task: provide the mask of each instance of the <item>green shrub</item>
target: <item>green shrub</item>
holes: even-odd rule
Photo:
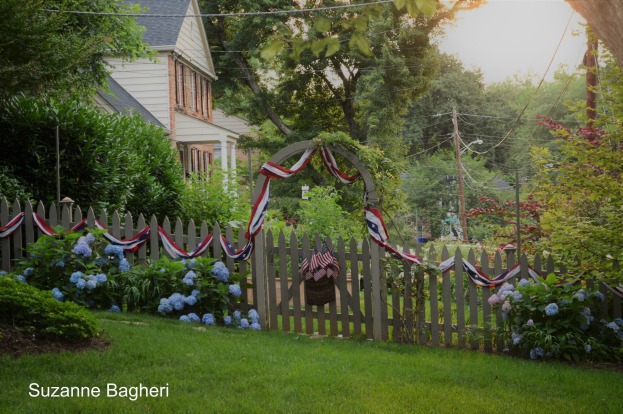
[[[56,200],[56,127],[59,127],[60,142],[61,196],[70,196],[81,207],[91,207],[97,211],[104,209],[137,214],[176,217],[180,214],[178,200],[183,188],[183,174],[176,155],[163,131],[136,116],[111,115],[77,101],[58,102],[24,97],[14,97],[0,103],[0,145],[2,149],[2,162],[11,174],[23,187],[23,192],[47,204]]]
[[[86,230],[82,232],[64,232],[58,227],[59,235],[55,237],[43,235],[34,243],[27,246],[26,255],[19,263],[16,269],[19,278],[37,288],[46,290],[57,289],[55,294],[59,297],[87,307],[108,309],[119,300],[114,291],[108,288],[116,285],[115,280],[119,279],[122,273],[129,270],[129,264],[123,256],[123,250],[116,246],[108,245],[106,240],[102,237],[103,231],[98,229]]]
[[[505,335],[509,348],[522,356],[533,359],[548,358],[569,360],[618,361],[623,358],[623,320],[607,321],[599,318],[601,302],[606,299],[599,291],[591,292],[579,285],[558,284],[555,276],[551,276],[535,284],[523,279],[516,288],[508,283],[502,286],[497,294],[492,295],[489,300],[490,304],[501,307],[503,317],[505,321]]]
[[[54,298],[50,291],[39,290],[35,287],[13,279],[7,276],[1,276],[0,281],[0,324],[10,325],[22,330],[44,337],[62,338],[68,340],[80,340],[92,337],[97,333],[96,320],[90,313],[74,303],[61,302]]]
[[[135,267],[122,277],[118,279],[116,288],[124,306],[128,310],[139,310],[166,315],[180,316],[192,313],[199,315],[211,314],[215,317],[215,322],[222,323],[225,316],[232,312],[234,304],[241,302],[242,296],[237,293],[251,286],[247,284],[240,284],[241,275],[231,274],[222,262],[215,262],[215,259],[202,257],[185,260],[171,260],[164,257],[143,267]]]

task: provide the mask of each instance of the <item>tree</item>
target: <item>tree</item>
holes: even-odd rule
[[[121,0],[105,0],[86,2],[75,0],[3,0],[0,4],[0,49],[0,97],[6,97],[21,93],[37,96],[54,95],[66,96],[75,92],[85,97],[90,97],[96,88],[104,86],[108,68],[104,57],[118,57],[132,59],[150,56],[147,47],[142,41],[142,27],[137,25],[132,17],[107,15],[103,16],[71,14],[65,11],[78,10],[87,12],[122,13],[139,11],[138,6],[129,6]]]
[[[583,277],[587,276],[611,283],[620,283],[622,279],[616,263],[622,261],[623,231],[623,190],[621,186],[621,137],[611,135],[600,129],[581,128],[573,130],[547,119],[546,124],[559,140],[561,156],[554,156],[548,149],[534,149],[533,155],[538,168],[538,174],[535,181],[536,194],[544,205],[541,215],[541,226],[546,237],[542,239],[541,249],[552,252],[566,262],[572,275]]]

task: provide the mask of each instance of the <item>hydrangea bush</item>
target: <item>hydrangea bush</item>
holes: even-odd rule
[[[559,284],[554,275],[550,275],[547,279],[534,283],[527,280],[521,280],[516,287],[508,283],[504,284],[495,295],[488,298],[491,305],[500,307],[505,324],[504,334],[508,348],[518,354],[532,359],[551,358],[577,361],[581,360],[602,361],[620,361],[623,356],[623,320],[606,321],[600,318],[600,308],[605,296],[597,291],[590,291],[580,285]]]
[[[55,237],[43,235],[36,242],[29,245],[26,250],[26,255],[18,264],[16,271],[18,275],[17,280],[27,283],[44,290],[50,290],[55,298],[60,301],[68,300],[87,307],[108,309],[114,302],[114,293],[110,288],[115,284],[114,280],[131,268],[124,256],[123,249],[118,246],[108,245],[106,240],[102,236],[104,230],[94,229],[89,229],[82,232],[63,232],[62,228],[56,228],[60,236]]]
[[[245,284],[240,285],[241,275],[231,274],[224,263],[211,258],[198,258],[178,260],[172,260],[164,257],[144,267],[136,267],[128,273],[128,277],[121,280],[123,293],[122,300],[129,309],[138,309],[159,314],[177,317],[184,321],[198,321],[195,315],[204,315],[198,320],[207,320],[207,324],[226,325],[225,317],[235,308],[235,304],[242,301],[242,290],[251,285]]]

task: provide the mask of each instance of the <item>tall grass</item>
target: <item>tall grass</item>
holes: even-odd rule
[[[623,411],[621,396],[622,373],[586,369],[551,363],[538,363],[475,352],[421,347],[359,340],[313,339],[304,336],[274,332],[256,332],[219,328],[201,328],[197,325],[139,315],[98,313],[102,327],[112,343],[108,349],[101,351],[23,356],[16,359],[0,356],[0,412],[12,413],[33,412],[118,412],[311,413],[328,412],[351,413],[414,412],[509,413],[551,412],[556,413],[618,413]],[[134,402],[126,398],[33,398],[28,396],[29,384],[34,382],[46,386],[99,386],[104,392],[108,382],[123,386],[169,386],[169,397],[141,398]]]

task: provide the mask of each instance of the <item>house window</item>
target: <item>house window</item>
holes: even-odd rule
[[[176,63],[176,103],[181,106],[184,106],[184,72],[185,72],[183,64],[179,63]]]
[[[196,111],[196,80],[197,74],[193,71],[191,71],[190,76],[190,101],[191,109],[192,111]]]
[[[183,63],[176,62],[175,69],[175,77],[176,81],[175,85],[176,101],[177,105],[201,116],[209,118],[211,111],[211,81],[196,71],[191,69]]]

